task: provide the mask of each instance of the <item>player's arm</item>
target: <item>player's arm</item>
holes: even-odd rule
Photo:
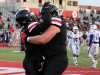
[[[88,52],[90,48],[91,47],[93,38],[93,34],[90,34],[90,39],[88,47]]]
[[[29,37],[29,42],[35,44],[39,45],[48,43],[56,34],[60,32],[60,29],[57,27],[52,25],[41,35],[40,35]]]
[[[89,45],[88,45],[89,47],[92,43],[93,38],[93,34],[91,34],[90,37]]]
[[[60,32],[60,28],[62,25],[62,20],[59,18],[53,17],[51,21],[51,23],[52,25],[41,35],[34,36],[29,38],[29,42],[31,43],[40,45],[41,44],[45,44],[49,42],[56,34]]]
[[[82,40],[81,36],[80,38],[79,36],[80,44],[84,43],[82,41]]]
[[[51,22],[50,9],[48,8],[43,9],[45,10],[44,19],[45,20],[41,23],[37,25],[36,26],[32,31],[33,33],[37,33],[45,31],[51,24]]]

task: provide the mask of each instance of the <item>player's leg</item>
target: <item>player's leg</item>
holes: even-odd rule
[[[92,61],[94,65],[95,61],[91,53],[94,51],[95,47],[95,45],[93,43],[90,47],[90,49],[88,51],[88,55],[91,60],[92,60]]]
[[[40,71],[39,73],[36,65],[36,63],[32,60],[28,60],[24,59],[23,64],[24,70],[25,68],[26,75],[41,75]]]
[[[72,46],[73,58],[74,64],[77,65],[76,53],[76,45],[72,45]]]
[[[45,60],[44,62],[43,69],[43,74],[41,75],[61,75],[67,67],[68,65],[68,59],[66,54],[66,56],[60,55],[62,56],[54,56]]]
[[[69,37],[68,42],[68,47],[67,48],[69,52],[70,50],[70,48],[69,47],[71,43],[71,39]]]
[[[96,44],[96,47],[94,51],[94,55],[96,64],[97,64],[97,57],[98,59],[97,55],[99,50],[99,44]]]
[[[97,62],[97,57],[98,59],[97,55],[99,48],[99,44],[95,44],[94,54],[95,62],[92,67],[95,68],[96,68]]]
[[[76,45],[76,62],[78,66],[77,59],[79,55],[80,50],[79,45]]]

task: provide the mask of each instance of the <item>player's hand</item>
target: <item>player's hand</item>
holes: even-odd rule
[[[68,48],[68,51],[70,51],[70,48]]]
[[[81,49],[83,49],[83,44],[81,44]]]
[[[27,37],[27,36],[23,31],[21,34],[21,39],[24,44],[25,42],[25,37]]]
[[[49,6],[50,2],[45,2],[43,8],[49,8]]]

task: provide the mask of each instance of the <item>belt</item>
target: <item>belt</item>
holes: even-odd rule
[[[93,42],[91,43],[99,44],[99,42]]]

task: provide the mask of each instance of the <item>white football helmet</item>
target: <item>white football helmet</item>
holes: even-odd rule
[[[92,25],[90,28],[90,30],[96,30],[97,29],[97,25]]]
[[[76,26],[73,27],[73,32],[76,33],[78,32],[78,27]]]

